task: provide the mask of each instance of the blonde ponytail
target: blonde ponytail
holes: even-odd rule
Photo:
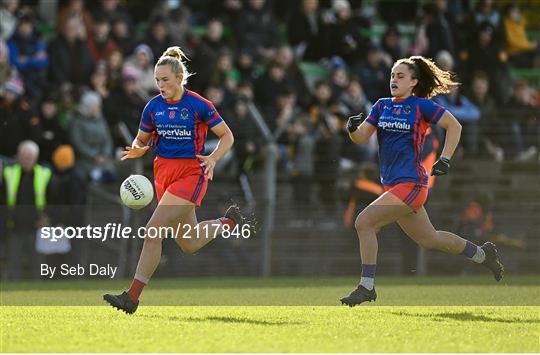
[[[189,60],[180,47],[176,46],[168,48],[162,55],[156,63],[156,67],[164,65],[170,65],[173,72],[177,75],[182,77],[182,84],[183,86],[187,84],[187,79],[193,74],[188,72],[184,60]]]

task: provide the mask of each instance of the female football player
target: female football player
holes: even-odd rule
[[[141,292],[152,276],[160,261],[164,235],[155,236],[160,227],[172,227],[175,231],[175,239],[180,248],[187,253],[194,253],[224,231],[231,231],[237,225],[243,225],[245,221],[237,206],[231,206],[222,218],[197,223],[195,207],[200,206],[207,189],[208,181],[212,180],[215,164],[231,149],[234,140],[232,132],[220,116],[211,102],[184,87],[190,75],[183,60],[185,56],[180,47],[169,47],[159,59],[154,70],[156,83],[160,93],[148,102],[142,113],[138,133],[131,146],[126,147],[122,160],[142,157],[147,151],[152,137],[157,156],[154,161],[154,180],[158,201],[158,205],[146,226],[147,231],[134,278],[128,290],[119,295],[105,294],[104,299],[112,306],[131,314],[137,309]],[[210,155],[204,157],[203,152],[207,132],[209,128],[219,137],[219,143]]]
[[[364,144],[376,131],[379,144],[379,160],[381,180],[386,191],[357,216],[355,226],[359,240],[362,265],[361,279],[357,288],[349,295],[340,300],[351,307],[366,301],[374,301],[377,297],[374,286],[374,281],[377,258],[378,246],[376,233],[381,227],[396,221],[406,234],[417,243],[426,249],[437,250],[452,254],[461,254],[486,267],[492,272],[497,282],[502,278],[504,269],[500,261],[494,244],[488,242],[480,247],[450,232],[437,230],[432,225],[424,207],[428,193],[427,184],[428,176],[420,161],[420,154],[426,132],[430,124],[436,124],[446,130],[446,141],[440,157],[431,169],[431,175],[445,175],[450,167],[450,161],[458,144],[461,133],[461,126],[454,116],[444,108],[428,99],[438,94],[446,93],[454,86],[459,84],[452,79],[452,74],[437,67],[432,61],[420,56],[415,56],[398,60],[392,68],[390,82],[391,98],[382,98],[376,102],[367,118],[362,121],[362,116],[353,116],[346,122],[351,140],[358,144]]]

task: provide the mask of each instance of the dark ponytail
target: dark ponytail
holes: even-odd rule
[[[454,74],[449,71],[445,71],[441,69],[431,60],[421,56],[411,56],[411,57],[398,60],[394,66],[401,64],[407,65],[412,72],[412,77],[418,80],[417,84],[413,89],[412,93],[418,97],[429,98],[441,94],[449,93],[452,88],[461,84],[454,80]]]

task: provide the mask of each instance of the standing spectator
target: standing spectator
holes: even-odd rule
[[[306,95],[300,95],[300,94],[308,91],[304,78],[303,74],[298,65],[298,63],[295,59],[292,48],[288,45],[284,44],[277,48],[276,54],[274,59],[278,63],[284,68],[286,77],[287,78],[292,89],[295,91],[296,97],[301,97],[301,99]],[[301,104],[308,104],[302,100]]]
[[[29,17],[24,16],[20,19],[15,32],[8,42],[10,60],[12,65],[16,68],[22,77],[24,83],[26,94],[30,99],[39,101],[46,82],[46,68],[48,64],[48,59],[44,41],[40,37],[34,30],[33,20]]]
[[[94,92],[89,91],[84,93],[80,101],[79,110],[72,121],[70,129],[70,140],[75,150],[77,163],[84,173],[85,177],[89,177],[93,180],[102,182],[107,181],[114,180],[115,174],[115,169],[112,160],[112,152],[113,146],[110,132],[106,122],[102,115],[101,100],[100,96]]]
[[[0,204],[7,207],[9,246],[9,257],[8,272],[10,278],[17,279],[23,276],[38,276],[39,270],[34,244],[37,229],[47,225],[49,220],[46,207],[51,196],[50,181],[53,173],[47,168],[38,164],[39,148],[37,144],[30,140],[24,140],[17,147],[17,160],[14,164],[3,167],[2,174],[5,178],[0,183],[5,199]]]
[[[110,24],[105,18],[101,18],[94,21],[93,29],[91,34],[88,38],[87,43],[89,49],[92,56],[93,62],[95,63],[106,58],[113,50],[117,49],[117,46],[113,39],[110,36]]]
[[[391,56],[393,62],[394,62],[401,58],[405,57],[406,53],[403,47],[403,42],[400,34],[396,26],[389,26],[385,32],[381,41],[382,50]]]
[[[434,58],[439,51],[444,50],[448,51],[454,58],[456,54],[454,38],[453,27],[446,16],[447,6],[447,1],[443,0],[444,1],[435,1],[434,6],[426,8],[429,11],[433,11],[431,14],[431,19],[426,28],[427,39],[428,43],[427,56],[433,58]]]
[[[331,73],[330,80],[332,95],[331,101],[337,102],[341,96],[345,93],[350,82],[350,80],[345,66],[336,66]]]
[[[100,96],[101,100],[101,105],[104,112],[108,112],[109,108],[112,103],[110,97],[110,91],[108,83],[107,70],[106,66],[104,62],[100,62],[96,67],[90,78],[90,89],[95,92]]]
[[[112,23],[116,19],[123,19],[128,25],[130,29],[133,26],[131,17],[125,6],[121,5],[119,0],[100,0],[98,5],[93,12],[93,19],[100,18],[105,19],[108,23]]]
[[[239,49],[244,49],[248,48],[252,49],[257,57],[265,61],[269,61],[275,54],[275,48],[277,45],[277,36],[276,29],[277,25],[274,20],[271,13],[265,9],[266,0],[248,0],[245,8],[242,12],[241,17],[235,22],[234,27],[235,38],[238,40]]]
[[[106,63],[108,82],[108,86],[111,91],[120,87],[121,87],[122,72],[124,63],[124,58],[122,53],[120,49],[115,49],[110,53],[106,59]]]
[[[365,58],[365,53],[370,41],[360,34],[360,29],[368,27],[368,24],[361,18],[353,15],[349,2],[346,0],[334,0],[332,8],[336,16],[336,23],[330,26],[331,36],[330,41],[331,51],[330,55],[337,55],[350,65],[351,65]]]
[[[60,124],[58,117],[58,107],[57,105],[58,99],[57,95],[49,94],[45,96],[40,105],[40,120],[42,131],[40,146],[40,161],[51,163],[53,151],[60,145],[69,143],[69,138],[67,132]]]
[[[40,142],[41,132],[41,127],[39,118],[32,111],[29,103],[21,98],[24,92],[23,83],[19,78],[15,77],[4,84],[3,91],[3,96],[0,100],[0,127],[3,127],[0,131],[0,155],[7,157],[13,157],[15,154],[20,143],[25,140],[32,140],[36,142]]]
[[[237,175],[246,174],[251,168],[255,160],[260,148],[260,140],[257,128],[254,123],[254,121],[250,116],[246,102],[244,99],[239,99],[234,103],[232,112],[229,115],[230,119],[229,123],[232,131],[234,131],[235,137],[235,145],[234,149],[238,164]]]
[[[265,73],[255,81],[255,101],[265,110],[274,103],[274,98],[286,89],[292,86],[285,74],[285,69],[278,62],[272,61],[269,65]]]
[[[135,49],[133,54],[126,62],[125,67],[135,71],[137,78],[137,87],[139,94],[147,100],[148,100],[155,95],[157,91],[154,76],[153,70],[154,57],[151,48],[145,44],[140,44]]]
[[[2,96],[2,89],[4,84],[13,77],[17,74],[15,69],[11,66],[9,58],[9,49],[5,42],[0,39],[0,96]]]
[[[50,63],[49,67],[50,71],[49,75],[54,84],[58,85],[67,82],[77,85],[83,85],[87,83],[93,68],[93,64],[91,54],[87,45],[80,33],[79,28],[81,23],[79,17],[73,16],[66,19],[63,27],[63,31],[49,44],[49,59]]]

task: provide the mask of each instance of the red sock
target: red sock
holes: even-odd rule
[[[145,283],[141,281],[136,278],[134,278],[127,292],[132,300],[132,301],[136,302],[139,298],[139,297],[143,290],[146,285]]]
[[[236,224],[235,223],[231,218],[222,217],[218,219],[222,224],[227,225],[231,228],[231,229],[235,227]]]

